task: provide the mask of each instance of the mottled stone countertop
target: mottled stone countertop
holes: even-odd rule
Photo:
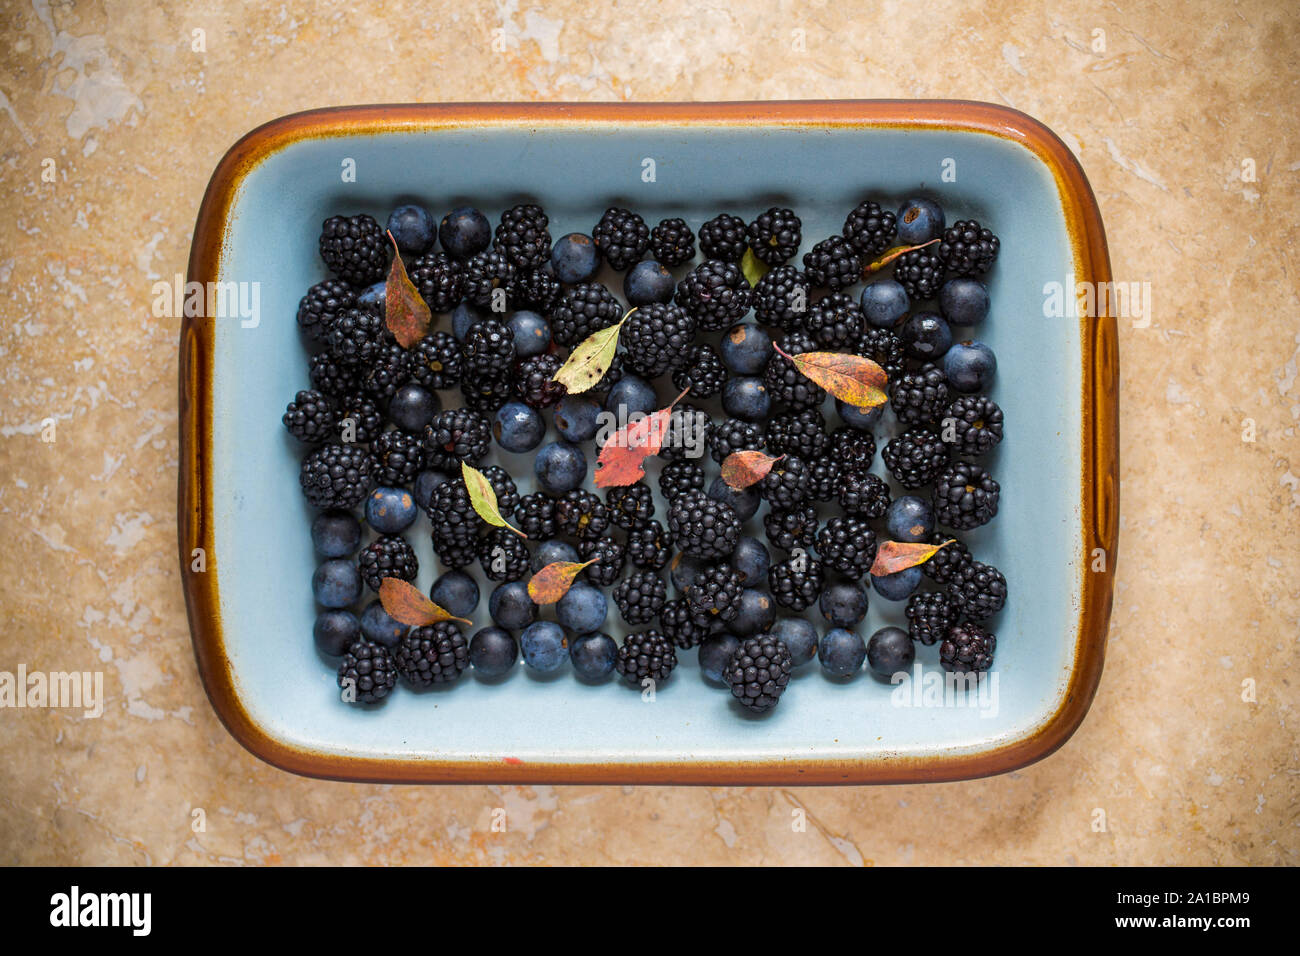
[[[8,204],[0,228],[0,532],[0,670],[102,670],[107,703],[97,721],[62,710],[0,709],[0,862],[113,864],[476,862],[1299,864],[1296,665],[1300,620],[1300,306],[1296,285],[1300,179],[1300,6],[1273,2],[944,4],[885,3],[856,14],[825,0],[710,5],[670,2],[645,6],[556,3],[274,4],[257,13],[229,0],[191,5],[23,0],[0,15],[0,180]],[[975,782],[882,788],[406,787],[325,783],[284,774],[248,755],[219,724],[197,680],[176,563],[177,321],[151,317],[150,286],[185,269],[197,204],[216,161],[237,137],[262,121],[312,106],[383,101],[743,99],[749,98],[956,97],[1011,104],[1052,126],[1080,157],[1102,206],[1116,279],[1152,283],[1150,327],[1121,324],[1123,538],[1105,674],[1088,718],[1061,752],[1019,772]],[[507,809],[508,832],[490,832],[494,807]],[[792,832],[793,807],[805,808],[811,826]]]

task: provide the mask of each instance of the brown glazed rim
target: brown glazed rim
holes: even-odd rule
[[[844,759],[800,758],[694,763],[628,761],[599,763],[523,762],[510,757],[465,761],[353,757],[304,749],[275,738],[253,720],[240,701],[225,648],[218,599],[219,556],[214,553],[212,483],[213,327],[201,318],[185,318],[181,332],[180,393],[179,556],[197,664],[207,693],[222,722],[246,749],[279,768],[321,778],[383,782],[764,785],[899,783],[968,779],[1014,770],[1051,754],[1071,736],[1086,714],[1099,682],[1112,600],[1118,524],[1118,363],[1116,319],[1108,314],[1082,321],[1082,553],[1078,559],[1082,581],[1075,657],[1067,689],[1056,712],[1032,733],[984,751]],[[1024,146],[1051,170],[1060,192],[1079,282],[1108,283],[1112,276],[1097,202],[1077,160],[1053,132],[1024,113],[996,105],[959,101],[838,101],[624,104],[607,103],[379,105],[314,110],[277,119],[248,133],[227,152],[214,172],[198,213],[187,278],[204,283],[217,279],[232,200],[245,176],[274,152],[304,139],[467,126],[533,128],[642,125],[871,127],[945,130],[992,135]],[[193,549],[205,548],[206,572],[190,571]],[[1090,571],[1096,548],[1105,550],[1105,571]]]

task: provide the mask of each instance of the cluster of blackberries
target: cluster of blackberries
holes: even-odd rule
[[[618,673],[637,686],[667,680],[681,651],[698,647],[702,671],[753,712],[773,708],[797,666],[817,655],[832,675],[897,665],[905,655],[885,637],[874,652],[853,632],[867,617],[867,581],[887,601],[905,601],[911,643],[940,644],[940,661],[951,671],[990,667],[995,641],[985,624],[1006,603],[1006,581],[960,544],[949,545],[923,566],[884,576],[869,575],[882,541],[948,541],[947,531],[973,531],[997,514],[1000,490],[983,463],[1003,437],[1003,413],[987,395],[997,365],[989,347],[953,334],[984,321],[990,303],[981,277],[996,261],[1000,240],[976,221],[945,224],[942,209],[927,200],[910,200],[896,213],[865,199],[833,236],[808,238],[795,211],[773,206],[749,221],[725,212],[694,229],[680,217],[651,225],[631,210],[611,206],[590,231],[553,237],[549,215],[535,202],[512,206],[493,224],[475,208],[457,208],[438,221],[417,205],[400,207],[382,228],[370,215],[334,216],[323,224],[318,248],[330,275],[304,293],[296,317],[311,354],[309,388],[297,392],[283,414],[284,427],[306,446],[299,484],[318,514],[311,532],[321,562],[314,578],[317,647],[337,658],[345,699],[374,704],[402,679],[416,688],[455,680],[468,666],[497,677],[518,660],[542,672],[569,664],[583,681]],[[832,400],[787,357],[818,351],[853,352],[882,366],[897,431],[878,447],[888,476],[907,493],[896,496],[873,466],[884,407],[860,409]],[[365,590],[377,595],[387,578],[416,582],[421,564],[409,537],[422,510],[439,572],[429,596],[454,616],[472,619],[480,606],[479,575],[491,583],[487,623],[468,640],[454,621],[407,629],[376,600],[355,612]],[[690,396],[674,409],[658,459],[644,481],[598,494],[591,489],[593,459],[613,427],[662,407],[683,388]],[[394,242],[410,280],[434,316],[431,331],[406,348],[387,326],[386,285]],[[571,395],[555,378],[570,353],[589,337],[620,323],[617,354],[592,387]],[[530,575],[556,561],[588,563],[547,621],[526,590]],[[746,450],[765,450],[777,459],[761,481],[739,490],[705,471]],[[476,508],[461,465],[477,468],[494,492],[501,527]],[[610,613],[606,590],[631,633],[620,643],[603,632]],[[922,246],[895,258],[892,277],[876,278],[874,262],[899,245]],[[531,461],[533,490],[523,494],[504,464]],[[798,614],[815,605],[831,627],[821,638]],[[745,534],[759,510],[769,546]],[[623,274],[621,300],[607,283],[605,266]],[[357,512],[374,533],[367,542]]]

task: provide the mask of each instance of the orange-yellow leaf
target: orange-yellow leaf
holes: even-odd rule
[[[387,327],[401,346],[408,349],[427,334],[431,324],[431,311],[408,276],[395,240],[389,232],[389,237],[394,247],[394,258],[385,285],[385,320]]]
[[[721,476],[726,484],[734,490],[742,490],[756,484],[768,474],[775,463],[785,456],[772,456],[757,450],[743,450],[731,454],[721,463]]]
[[[883,404],[888,399],[884,389],[887,383],[887,376],[883,368],[871,359],[847,353],[829,352],[812,352],[790,355],[774,344],[775,350],[793,363],[798,371],[838,399],[856,408],[865,409]]]
[[[645,476],[643,465],[644,458],[659,452],[668,428],[673,407],[688,393],[689,388],[682,391],[669,406],[631,422],[610,436],[598,455],[594,483],[600,489],[634,484]]]
[[[869,573],[875,576],[882,576],[896,573],[924,563],[942,548],[954,543],[956,539],[950,539],[942,544],[936,545],[921,543],[887,541],[880,544],[873,564]]]
[[[545,566],[532,576],[527,586],[528,593],[533,602],[539,605],[556,603],[569,591],[578,573],[598,559],[581,563],[562,561],[553,562]]]
[[[877,259],[870,262],[863,269],[863,276],[870,275],[882,269],[904,254],[923,248],[939,241],[938,237],[922,244],[910,246],[901,246],[891,247]]]
[[[432,601],[417,588],[405,581],[392,577],[386,577],[381,582],[379,592],[380,601],[385,611],[391,617],[403,624],[414,627],[425,626],[442,621],[459,621],[468,625],[472,622],[464,618],[454,616]]]

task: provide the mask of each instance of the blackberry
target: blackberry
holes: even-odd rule
[[[982,227],[978,221],[964,220],[956,222],[945,231],[936,249],[936,255],[944,263],[949,274],[957,276],[974,276],[986,273],[996,260],[1001,242],[989,229]]]
[[[440,411],[424,429],[423,441],[428,467],[440,471],[459,473],[462,462],[477,463],[486,455],[490,448],[492,435],[490,421],[481,413],[465,407]]]
[[[943,669],[950,672],[986,672],[992,665],[997,640],[993,633],[974,623],[961,623],[953,626],[940,645],[940,662]]]
[[[830,456],[845,469],[866,471],[871,465],[874,458],[876,447],[875,439],[870,432],[848,426],[840,426],[830,435]]]
[[[889,382],[893,382],[902,375],[904,368],[904,349],[900,338],[892,330],[868,326],[863,331],[857,340],[854,350],[857,355],[870,359],[878,364],[885,372]]]
[[[395,428],[382,433],[371,442],[371,453],[376,465],[374,476],[379,485],[397,487],[411,484],[419,472],[425,468],[424,448],[420,437]]]
[[[791,209],[771,207],[747,226],[748,245],[758,259],[770,266],[776,266],[786,263],[797,251],[802,241],[801,220]]]
[[[931,363],[927,363],[916,370],[907,372],[890,382],[889,398],[898,421],[904,425],[929,424],[938,420],[949,403],[949,390],[943,369]]]
[[[746,224],[742,219],[733,215],[723,213],[705,222],[699,230],[699,241],[701,250],[706,258],[735,263],[741,259],[747,247]]]
[[[462,375],[461,345],[451,333],[439,330],[432,332],[421,339],[409,350],[410,371],[413,379],[426,389],[441,390],[452,388],[460,383]]]
[[[908,600],[905,610],[910,638],[926,646],[932,645],[944,638],[952,626],[958,621],[959,609],[957,604],[949,595],[942,592],[914,593]]]
[[[660,449],[659,456],[669,461],[700,457],[702,453],[712,429],[712,421],[707,412],[693,403],[681,402],[670,414]]]
[[[714,622],[726,622],[734,620],[740,612],[741,595],[744,589],[744,578],[731,564],[723,562],[704,567],[684,592],[694,623],[703,628]]]
[[[461,569],[469,567],[477,558],[477,542],[466,545],[457,544],[442,538],[435,534],[433,538],[433,548],[441,564],[450,569]]]
[[[630,573],[613,589],[614,600],[625,622],[632,626],[651,622],[657,616],[667,600],[667,590],[665,582],[656,572],[645,570]]]
[[[877,552],[876,536],[865,518],[854,516],[837,516],[831,518],[818,534],[816,544],[818,556],[825,566],[853,578],[860,578],[870,570]]]
[[[383,700],[395,686],[397,677],[396,667],[390,653],[386,647],[364,637],[358,637],[347,646],[337,671],[338,684],[347,695],[350,690],[356,703],[370,704]]]
[[[668,514],[668,525],[676,547],[689,556],[701,558],[722,558],[731,554],[740,538],[741,522],[731,507],[708,497],[701,491],[692,491],[681,495],[671,501]]]
[[[987,454],[1001,441],[1003,434],[1003,413],[998,405],[985,396],[968,395],[957,398],[944,413],[945,434],[951,424],[955,438],[953,444],[957,454],[969,457],[977,457]]]
[[[548,314],[563,294],[563,285],[548,265],[538,268],[518,272],[508,291],[508,299],[515,308],[533,310],[543,314]]]
[[[581,489],[574,489],[565,493],[555,504],[555,520],[560,531],[572,537],[581,539],[600,537],[609,527],[609,516],[605,506],[594,493]]]
[[[339,435],[349,442],[368,443],[374,440],[383,431],[385,420],[374,401],[362,394],[344,396],[338,401],[339,417]]]
[[[809,498],[809,467],[804,459],[791,455],[788,455],[775,463],[769,471],[757,485],[760,494],[773,508],[787,510],[804,503]]]
[[[702,468],[697,462],[689,460],[680,460],[669,463],[662,468],[658,481],[661,494],[670,503],[677,498],[692,491],[702,491],[705,484],[705,474]]]
[[[628,316],[619,333],[620,344],[624,346],[625,364],[635,373],[647,378],[654,378],[681,364],[685,359],[695,336],[696,322],[682,307],[667,303],[653,303],[636,309]]]
[[[379,345],[369,366],[362,375],[362,384],[367,394],[382,406],[386,406],[400,387],[412,379],[410,352],[394,341],[384,341]]]
[[[498,465],[492,465],[482,470],[482,474],[492,487],[497,500],[499,513],[507,520],[511,520],[521,500],[515,482],[506,470]]]
[[[447,551],[456,550],[458,557],[464,557],[464,552],[469,551],[469,558],[456,567],[474,560],[478,538],[482,535],[484,524],[473,508],[463,478],[458,475],[447,479],[435,487],[428,512],[433,529],[434,546],[442,557],[444,546],[450,546]]]
[[[522,578],[529,573],[531,557],[529,550],[521,538],[507,528],[493,528],[477,541],[477,557],[485,576],[495,582],[514,581]]]
[[[555,517],[555,500],[542,492],[534,492],[525,495],[521,498],[516,510],[516,523],[529,539],[541,541],[553,538],[559,532]]]
[[[817,509],[812,505],[803,505],[788,510],[770,509],[763,517],[763,524],[769,541],[776,547],[791,553],[797,548],[808,549],[814,546],[819,527]]]
[[[650,519],[637,522],[627,533],[627,553],[629,558],[636,567],[651,570],[660,570],[667,564],[672,555],[671,539],[666,529],[657,520]]]
[[[802,611],[817,601],[824,586],[824,571],[820,562],[804,554],[771,565],[768,574],[768,586],[774,600],[783,607],[796,611]]]
[[[887,511],[891,502],[891,496],[887,484],[878,476],[869,472],[853,469],[841,471],[837,487],[837,500],[846,514],[857,515],[868,518],[878,518],[883,516]]]
[[[466,378],[499,378],[509,375],[516,358],[513,334],[506,324],[494,318],[484,318],[470,327],[465,336],[462,351],[464,374]]]
[[[387,270],[389,247],[384,231],[370,215],[363,214],[350,217],[336,216],[324,220],[319,241],[319,251],[326,266],[336,277],[356,287],[365,287],[382,280]]]
[[[654,259],[666,266],[673,267],[681,265],[695,257],[695,235],[685,221],[679,218],[664,219],[650,231],[650,246]]]
[[[340,509],[349,510],[359,505],[376,482],[375,475],[377,466],[369,452],[352,444],[331,444],[321,445],[309,453],[303,461],[300,472],[300,485],[309,504],[321,509]]]
[[[578,549],[581,560],[595,562],[583,570],[589,582],[601,587],[610,587],[620,578],[626,563],[627,551],[625,544],[610,537],[593,537],[584,539],[579,542]]]
[[[835,292],[827,295],[814,304],[807,314],[806,329],[823,349],[833,351],[849,351],[855,346],[862,332],[864,323],[861,308],[852,296],[843,292]]]
[[[942,545],[949,541],[953,541],[939,550],[927,561],[920,566],[927,577],[940,584],[950,583],[958,579],[973,562],[973,558],[965,544],[949,535],[935,531],[930,537],[928,543],[934,545]]]
[[[514,383],[508,375],[482,377],[475,379],[462,381],[460,388],[465,407],[486,414],[494,414],[502,405],[511,400],[514,394]]]
[[[803,410],[781,413],[772,418],[767,428],[766,439],[767,449],[774,455],[792,455],[810,461],[823,455],[831,447],[831,439],[827,432],[823,415],[818,408],[808,408]]]
[[[602,401],[607,397],[610,390],[627,374],[624,368],[623,357],[621,353],[615,353],[612,362],[603,376],[587,391],[591,396]]]
[[[696,623],[686,599],[680,598],[665,602],[659,614],[660,629],[677,648],[688,649],[698,645],[714,631],[712,624],[700,625]]]
[[[647,679],[657,682],[666,681],[678,662],[672,643],[657,630],[651,629],[646,631],[628,635],[619,649],[615,666],[619,673],[631,684],[639,686]]]
[[[432,312],[439,313],[449,312],[459,304],[465,293],[465,282],[461,264],[443,252],[426,254],[416,259],[408,271],[408,277]]]
[[[383,580],[390,577],[409,582],[415,580],[418,573],[418,560],[410,544],[402,537],[395,535],[381,535],[360,552],[358,559],[359,570],[366,585],[373,591],[378,592]]]
[[[592,238],[607,263],[617,271],[624,271],[641,259],[650,245],[650,229],[642,217],[631,211],[615,207],[609,207],[591,232]]]
[[[673,370],[671,378],[673,385],[680,390],[689,388],[692,396],[703,399],[714,397],[720,392],[728,377],[727,370],[717,350],[711,344],[698,344],[690,347],[684,354],[680,365]]]
[[[338,315],[328,331],[328,348],[334,358],[342,364],[354,367],[370,363],[389,334],[383,318],[371,310],[354,307],[343,311]]]
[[[763,377],[764,385],[774,400],[792,410],[820,408],[826,397],[826,392],[819,386],[800,372],[791,360],[774,351],[767,363]],[[782,343],[783,351],[792,356],[816,350],[816,344],[806,332],[796,331],[786,335]]]
[[[515,373],[514,386],[519,397],[528,405],[539,410],[555,404],[568,393],[564,385],[553,380],[554,376],[563,365],[563,360],[557,353],[545,353],[520,360]]]
[[[605,506],[610,519],[616,526],[629,531],[639,523],[654,517],[654,504],[652,492],[648,486],[639,482],[631,485],[612,487],[606,492]]]
[[[795,666],[791,652],[784,642],[770,634],[745,639],[735,651],[723,671],[723,676],[734,698],[746,708],[756,713],[764,713],[775,707],[788,685]]]
[[[944,278],[945,265],[933,252],[933,247],[926,247],[901,254],[894,264],[894,277],[903,287],[911,301],[930,299],[936,296]]]
[[[622,305],[605,286],[599,283],[585,283],[574,286],[565,292],[550,316],[553,337],[556,343],[563,346],[575,346],[597,331],[610,327],[619,321],[623,313]]]
[[[864,258],[872,258],[890,248],[897,233],[897,218],[894,212],[883,210],[877,203],[870,201],[863,201],[848,214],[841,232],[852,247]]]
[[[861,278],[862,265],[858,254],[844,237],[836,235],[818,242],[803,258],[805,276],[811,286],[828,288],[833,292],[854,284]]]
[[[906,488],[913,489],[930,483],[944,468],[948,461],[948,450],[938,434],[928,427],[917,426],[909,428],[889,441],[882,450],[882,459],[894,479]]]
[[[398,644],[393,653],[397,669],[401,676],[418,689],[435,685],[455,681],[469,665],[469,643],[456,625],[448,620],[430,625],[412,628]]]
[[[809,493],[811,500],[822,502],[827,502],[836,499],[841,475],[843,468],[839,462],[832,457],[825,455],[810,460]]]
[[[464,297],[474,304],[486,308],[494,306],[498,290],[508,293],[516,279],[516,269],[504,254],[496,251],[486,250],[469,257],[461,267]]]
[[[333,398],[337,399],[360,391],[360,382],[355,368],[337,361],[329,352],[322,352],[311,356],[309,360],[309,376],[313,389]]]
[[[297,392],[293,401],[288,404],[282,418],[283,425],[295,438],[308,443],[319,443],[337,434],[339,412],[333,401],[317,390],[305,390]]]
[[[760,424],[734,419],[728,419],[712,427],[706,440],[706,444],[710,457],[719,464],[732,454],[738,451],[762,449],[766,438],[764,428]],[[701,472],[701,488],[703,480]]]
[[[298,325],[311,341],[321,344],[326,343],[328,331],[336,316],[344,310],[355,305],[356,295],[347,283],[336,279],[328,279],[311,287],[300,301],[296,317]]]
[[[494,234],[494,248],[505,256],[519,270],[530,270],[538,268],[549,261],[552,240],[548,229],[549,219],[540,206],[533,204],[519,204],[504,211]]]
[[[942,525],[960,531],[971,530],[987,523],[997,514],[1001,487],[985,470],[977,465],[963,461],[956,461],[951,464],[936,478],[933,499],[936,520]]]
[[[794,266],[782,265],[769,270],[759,281],[754,288],[752,297],[757,321],[763,324],[778,327],[788,332],[803,327],[809,307],[809,285],[803,273]]]
[[[675,297],[675,303],[685,309],[695,320],[699,329],[709,331],[720,331],[741,320],[749,310],[751,299],[751,290],[739,267],[734,263],[711,259],[700,264],[679,283]]]
[[[948,592],[959,609],[966,617],[975,620],[983,620],[1001,611],[1005,604],[1008,592],[1005,578],[997,568],[977,561],[973,561],[957,573],[948,586]]]

